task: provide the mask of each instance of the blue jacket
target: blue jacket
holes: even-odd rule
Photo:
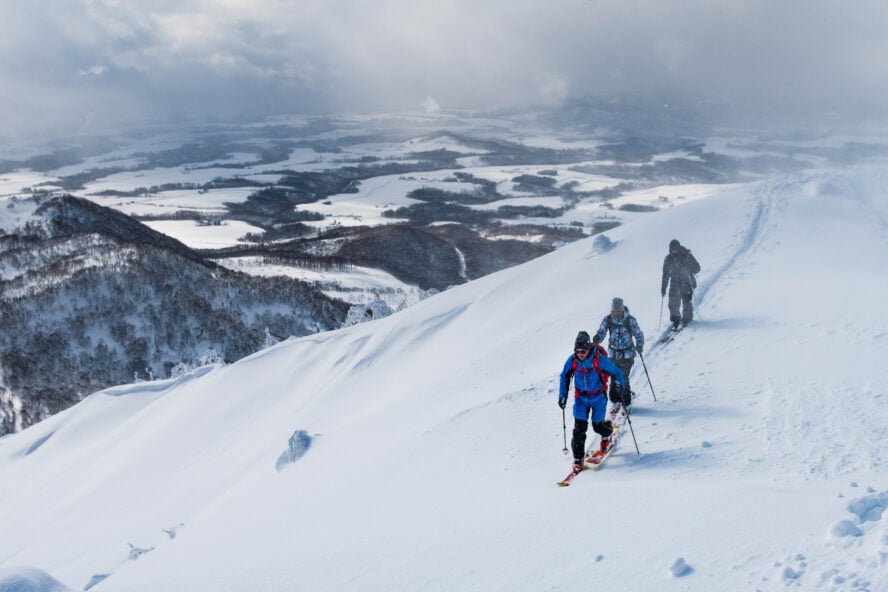
[[[598,391],[603,387],[598,373],[594,367],[592,353],[583,362],[576,358],[575,354],[571,354],[567,360],[562,371],[559,399],[566,399],[571,378],[573,376],[575,388],[585,391]],[[614,377],[619,385],[625,387],[625,381],[621,370],[607,357],[599,354],[599,368]],[[575,372],[573,367],[575,359],[577,367]]]
[[[629,309],[627,306],[621,319],[609,314],[604,317],[596,334],[600,342],[610,330],[610,337],[608,345],[608,354],[613,360],[634,359],[635,351],[633,343],[633,336],[636,345],[644,347],[644,336],[635,318],[629,313]]]

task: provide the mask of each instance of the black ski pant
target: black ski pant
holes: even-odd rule
[[[609,399],[612,402],[618,402],[626,406],[631,405],[631,389],[629,381],[629,377],[630,371],[634,363],[634,358],[626,358],[616,359],[616,355],[612,360],[615,365],[620,369],[623,375],[625,384],[625,389],[620,387],[615,380],[611,379]]]
[[[589,422],[584,420],[575,419],[575,422],[571,442],[571,446],[574,459],[582,459],[585,454],[585,443]],[[613,431],[613,427],[610,421],[605,420],[601,422],[592,422],[592,429],[603,438],[609,437]]]
[[[688,286],[679,286],[674,288],[670,285],[668,305],[670,316],[670,320],[673,324],[679,322],[686,324],[693,320],[693,307],[692,303],[693,289]]]

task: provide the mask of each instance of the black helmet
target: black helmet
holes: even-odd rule
[[[580,331],[577,336],[575,340],[575,349],[581,349],[590,350],[592,345],[591,340],[589,334],[585,331]]]

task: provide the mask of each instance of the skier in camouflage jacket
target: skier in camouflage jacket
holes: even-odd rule
[[[636,319],[631,314],[621,298],[614,298],[612,302],[611,313],[603,318],[598,331],[593,337],[593,342],[597,344],[602,341],[609,331],[608,354],[610,358],[623,374],[625,387],[612,383],[609,397],[612,402],[621,404],[628,409],[631,402],[631,390],[629,382],[629,374],[633,364],[636,352],[642,353],[644,342],[644,335],[640,328]]]

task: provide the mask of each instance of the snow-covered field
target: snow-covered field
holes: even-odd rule
[[[46,180],[41,174],[30,171],[16,171],[0,175],[0,197],[22,195],[25,189],[36,185]]]
[[[243,238],[250,233],[262,233],[261,228],[236,220],[224,221],[217,225],[207,225],[188,220],[164,220],[160,221],[148,221],[144,223],[154,230],[172,237],[192,248],[199,249],[217,249],[244,243]]]
[[[579,241],[546,256],[447,291],[386,319],[277,345],[227,367],[204,368],[177,379],[112,388],[20,433],[0,439],[0,487],[0,582],[45,578],[38,590],[58,590],[39,569],[73,589],[144,591],[173,590],[566,590],[603,586],[622,590],[739,591],[888,591],[888,376],[883,370],[888,348],[888,317],[880,313],[888,296],[888,176],[880,168],[777,178],[629,220],[603,236]],[[645,358],[657,401],[638,367],[631,378],[639,397],[632,420],[640,456],[627,436],[601,471],[581,474],[569,489],[554,486],[566,473],[556,378],[579,330],[596,328],[614,295],[624,298],[648,336]],[[691,248],[703,266],[696,295],[698,318],[668,346],[656,345],[661,260],[672,237]]]
[[[327,228],[333,223],[344,226],[373,226],[392,223],[394,219],[381,216],[384,211],[406,206],[420,202],[407,196],[411,191],[425,187],[454,192],[469,192],[474,188],[470,183],[444,182],[440,180],[448,176],[449,172],[435,174],[401,175],[387,175],[372,178],[361,182],[356,193],[345,193],[331,196],[322,202],[300,206],[301,210],[317,212],[323,214],[327,218],[323,221],[306,223],[319,228]]]
[[[178,211],[187,210],[221,214],[227,211],[225,204],[245,201],[249,195],[255,192],[255,188],[225,188],[204,191],[194,190],[178,190],[161,192],[157,194],[143,197],[89,196],[90,200],[103,206],[112,208],[127,214],[137,216],[174,214]]]
[[[282,276],[296,278],[316,285],[329,296],[353,304],[366,304],[381,297],[393,310],[414,304],[422,298],[424,292],[415,286],[404,283],[385,271],[366,267],[356,266],[340,269],[317,270],[294,266],[267,263],[258,257],[237,257],[217,260],[219,264],[230,269],[257,276]]]

